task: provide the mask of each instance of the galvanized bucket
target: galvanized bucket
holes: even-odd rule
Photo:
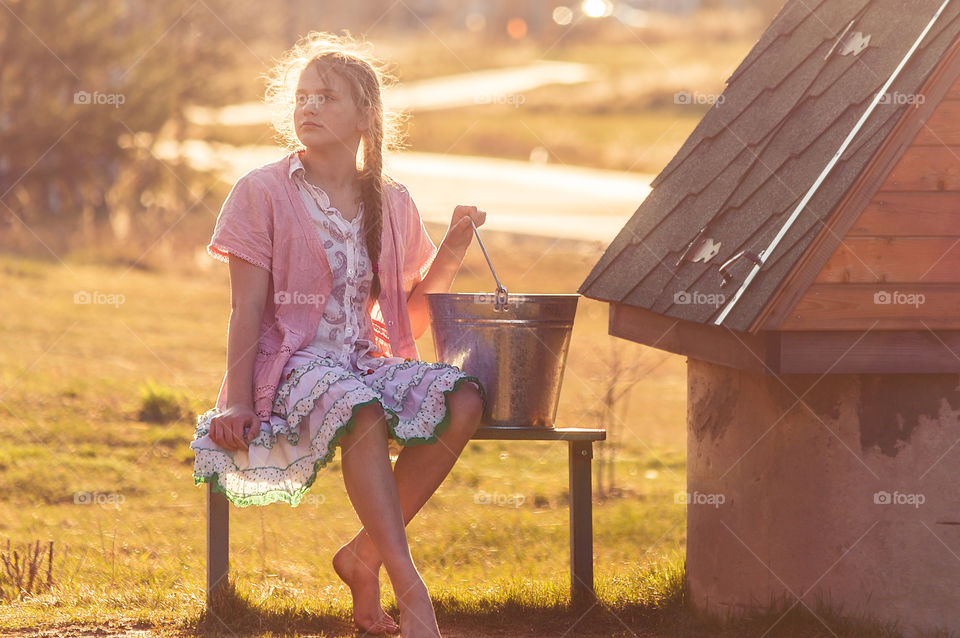
[[[503,311],[494,310],[494,295],[487,293],[427,293],[427,297],[438,360],[457,366],[479,379],[487,393],[487,405],[482,424],[494,426],[523,426],[554,427],[562,380],[579,294],[509,294]]]
[[[482,423],[491,426],[517,426],[554,427],[562,380],[579,294],[509,294],[499,281],[474,224],[474,230],[497,285],[496,293],[426,293],[438,360],[458,367],[466,373],[478,377],[486,392],[487,404]]]

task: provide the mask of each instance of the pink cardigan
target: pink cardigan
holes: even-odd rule
[[[241,177],[232,188],[220,211],[207,252],[217,260],[227,262],[229,253],[272,272],[261,324],[253,377],[254,410],[262,420],[268,420],[284,366],[293,353],[309,343],[315,334],[332,284],[332,274],[319,233],[289,174],[292,152],[281,159],[253,170]],[[383,189],[383,230],[380,260],[381,294],[371,313],[375,345],[387,356],[419,358],[406,307],[406,290],[425,276],[437,253],[437,248],[427,233],[416,206],[407,189],[398,183],[385,182]],[[217,400],[217,408],[226,409],[227,378],[225,374]]]

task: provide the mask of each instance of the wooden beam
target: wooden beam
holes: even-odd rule
[[[784,374],[822,374],[828,371],[832,374],[875,373],[879,374],[960,373],[960,331],[889,331],[874,330],[867,332],[860,331],[838,332],[781,332],[781,360],[780,371]]]
[[[816,277],[815,283],[885,283],[889,289],[892,281],[904,286],[921,283],[960,283],[960,237],[847,237]],[[960,228],[955,228],[953,232],[960,232]]]
[[[733,367],[756,372],[769,372],[767,367],[776,357],[775,343],[767,335],[761,336],[737,332],[727,328],[667,317],[648,310],[619,303],[610,303],[609,334],[663,350]]]
[[[864,236],[929,237],[954,236],[960,234],[960,192],[883,192],[877,194],[867,205],[847,234],[847,238]]]
[[[782,324],[782,330],[810,331],[865,330],[871,327],[881,330],[921,330],[928,329],[953,330],[960,329],[960,287],[950,284],[852,284],[813,284]]]
[[[915,140],[914,146],[922,145],[937,146],[960,146],[960,100],[944,99],[937,107],[929,120],[928,125],[921,130]]]
[[[960,373],[960,330],[930,330],[924,329],[899,331],[874,329],[816,331],[788,331],[762,332],[757,335],[735,332],[726,328],[665,317],[644,309],[610,303],[610,334],[656,348],[692,358],[764,374],[845,374]]]
[[[601,441],[606,439],[606,429],[548,427],[542,426],[494,426],[481,424],[473,435],[472,440],[553,440],[576,441]]]
[[[910,145],[880,186],[880,192],[917,192],[960,192],[960,147],[948,147],[916,146]]]

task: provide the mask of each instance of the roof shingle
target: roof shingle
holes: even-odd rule
[[[896,0],[790,0],[729,78],[726,90],[652,184],[653,190],[615,238],[578,290],[583,296],[645,308],[664,315],[704,323],[716,316],[721,308],[701,303],[677,303],[674,295],[683,292],[732,296],[753,264],[744,258],[731,267],[732,281],[722,288],[718,266],[743,249],[759,252],[767,246],[837,150],[943,1],[917,0],[909,13]],[[891,101],[879,104],[724,322],[724,326],[746,331],[822,228],[822,220],[831,213],[910,105]],[[960,3],[951,3],[890,88],[890,93],[915,94],[960,32]],[[719,253],[707,263],[676,262],[704,226],[705,235],[721,243]],[[850,31],[870,36],[869,45],[859,54],[828,53],[852,20]]]

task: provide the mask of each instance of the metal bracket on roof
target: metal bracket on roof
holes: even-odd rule
[[[675,264],[677,268],[685,261],[706,263],[716,255],[719,251],[721,244],[713,239],[704,235],[707,230],[707,225],[700,229],[695,237],[688,245]]]
[[[855,56],[864,50],[869,44],[871,36],[868,33],[865,37],[862,32],[856,31],[847,36],[839,46],[838,54],[843,56],[851,53]]]
[[[728,271],[731,266],[738,260],[745,257],[756,264],[761,266],[763,250],[759,254],[749,250],[741,250],[722,264],[719,268],[719,273],[722,277],[721,286],[722,287],[728,284],[732,278]]]
[[[869,44],[871,37],[868,33],[865,37],[862,32],[858,31],[848,34],[856,19],[850,21],[842,33],[838,36],[833,45],[824,58],[825,61],[836,51],[838,55],[844,56],[851,53],[855,56],[862,52]]]
[[[721,246],[720,242],[716,241],[712,238],[707,237],[702,240],[695,253],[691,258],[691,262],[700,262],[705,263],[712,259],[719,251]]]

